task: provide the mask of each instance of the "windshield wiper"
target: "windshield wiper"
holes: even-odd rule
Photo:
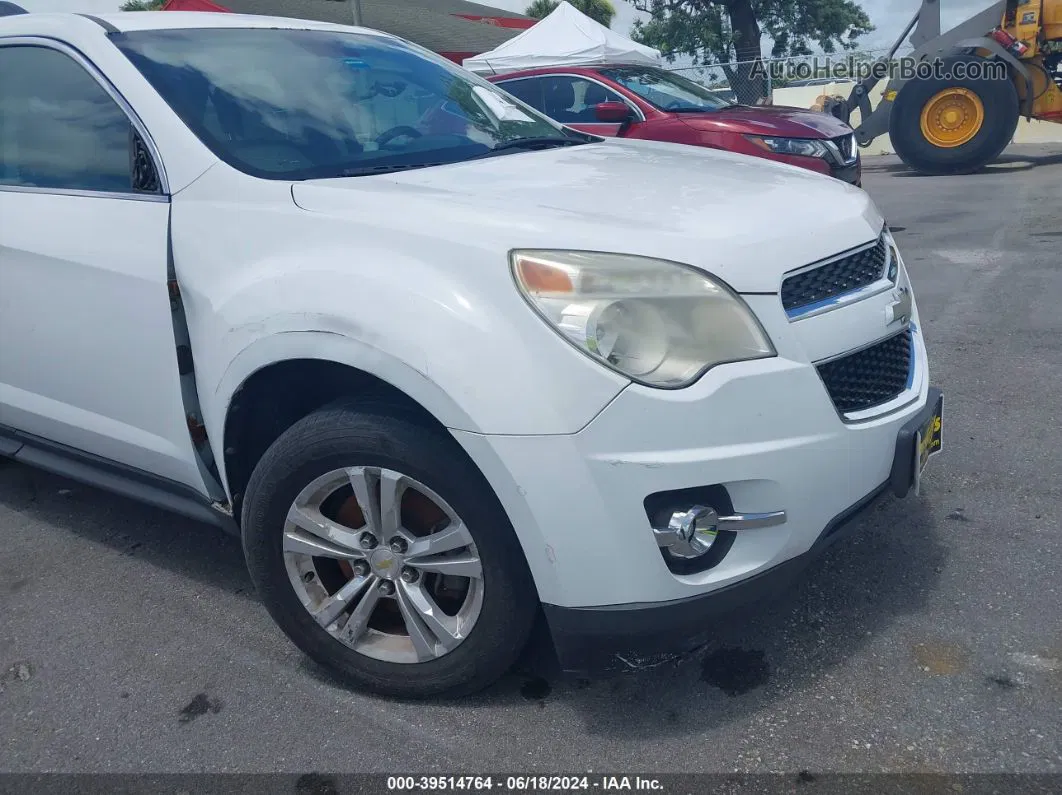
[[[410,164],[393,164],[370,166],[364,166],[336,171],[333,176],[338,177],[352,177],[395,172],[415,169],[434,166],[444,165],[443,161],[437,162],[421,162]]]
[[[495,152],[508,149],[519,149],[523,148],[530,149],[546,148],[575,145],[587,142],[585,141],[573,138],[556,136],[547,136],[545,137],[534,137],[518,139],[503,142],[493,147],[490,151]]]
[[[341,168],[329,169],[327,174],[315,175],[311,178],[332,178],[364,176],[402,171],[462,162],[462,159],[452,160],[394,164],[365,165],[345,169]],[[501,143],[480,154],[465,159],[476,159],[490,156],[499,151],[518,149],[535,149],[575,145],[588,142],[577,138],[550,136],[518,139]]]

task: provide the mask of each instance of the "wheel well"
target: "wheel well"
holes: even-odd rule
[[[323,406],[343,397],[362,397],[409,411],[424,421],[437,426],[441,425],[428,411],[402,391],[373,375],[349,366],[325,360],[297,359],[276,363],[255,372],[235,392],[227,412],[224,427],[224,460],[229,492],[232,496],[233,516],[239,521],[244,491],[255,467],[268,448],[294,423]]]

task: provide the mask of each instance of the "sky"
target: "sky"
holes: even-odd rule
[[[918,8],[919,0],[862,0],[861,4],[877,29],[861,40],[862,49],[880,50],[888,48]],[[30,11],[71,11],[89,13],[103,13],[117,10],[123,0],[13,0]],[[942,26],[945,30],[971,15],[990,6],[993,0],[942,0]],[[627,1],[613,0],[618,13],[611,26],[614,31],[628,35],[634,21],[639,15]],[[481,3],[521,13],[529,4],[530,0],[476,0]]]

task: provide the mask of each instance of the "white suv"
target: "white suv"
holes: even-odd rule
[[[802,169],[700,148],[588,136],[556,125],[490,84],[407,42],[371,30],[233,14],[131,13],[97,16],[8,13],[0,20],[0,453],[222,526],[241,535],[250,572],[270,615],[303,651],[361,686],[392,694],[464,693],[494,681],[517,657],[541,617],[566,671],[598,671],[693,645],[711,633],[710,613],[779,583],[835,537],[840,522],[883,491],[906,495],[941,442],[941,394],[930,387],[925,349],[907,273],[881,216],[865,192]]]

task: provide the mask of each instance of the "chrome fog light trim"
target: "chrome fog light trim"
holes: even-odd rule
[[[652,528],[659,546],[666,549],[669,554],[681,559],[692,559],[704,555],[713,546],[720,530],[740,531],[781,525],[787,520],[785,511],[740,514],[720,516],[715,509],[707,506],[695,505],[684,511],[673,512],[666,528]]]

